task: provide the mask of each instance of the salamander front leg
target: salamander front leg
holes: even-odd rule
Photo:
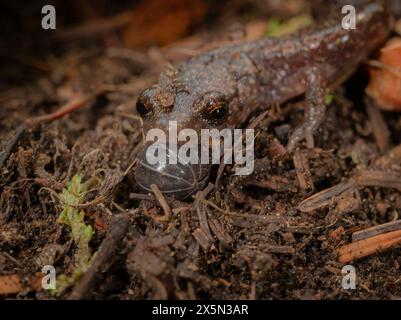
[[[326,111],[325,101],[326,85],[326,80],[323,73],[320,68],[314,67],[307,71],[306,86],[307,86],[306,95],[306,106],[304,112],[304,123],[294,131],[289,140],[287,147],[288,151],[291,152],[295,149],[297,143],[306,138],[307,148],[314,148],[314,140],[313,136],[316,131],[324,120]]]

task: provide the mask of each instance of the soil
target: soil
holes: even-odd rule
[[[400,248],[395,245],[383,251],[375,250],[368,256],[348,262],[355,268],[357,279],[356,290],[345,290],[342,286],[344,263],[339,261],[338,248],[351,243],[354,232],[397,220],[401,211],[401,189],[385,183],[382,176],[379,183],[358,183],[324,200],[319,192],[356,179],[361,173],[376,169],[378,161],[386,162],[392,149],[397,156],[379,172],[400,172],[401,117],[399,113],[381,112],[363,97],[368,80],[367,66],[362,66],[343,86],[336,90],[325,121],[316,136],[316,148],[308,149],[302,143],[294,154],[286,153],[285,147],[290,130],[302,121],[302,99],[278,107],[256,124],[255,173],[246,177],[235,176],[233,166],[226,166],[220,176],[214,167],[209,186],[187,202],[165,197],[166,203],[156,194],[144,195],[134,180],[135,158],[142,140],[141,123],[135,109],[136,98],[142,90],[157,80],[158,74],[169,62],[175,64],[193,55],[243,37],[257,38],[266,34],[265,28],[273,18],[282,20],[310,13],[311,3],[301,0],[285,1],[286,5],[276,6],[275,1],[232,1],[228,2],[196,1],[198,7],[190,9],[186,2],[169,0],[166,9],[157,6],[155,1],[132,3],[117,1],[112,5],[105,1],[57,2],[57,31],[63,31],[54,38],[51,30],[39,30],[41,1],[17,7],[11,1],[1,4],[8,10],[1,10],[0,139],[0,297],[23,299],[150,299],[393,299],[401,297]],[[79,248],[71,233],[71,227],[58,221],[64,206],[59,196],[77,173],[89,187],[79,208],[83,212],[85,224],[93,228],[93,236],[89,243],[90,254],[97,252],[84,272],[56,295],[40,287],[42,265],[53,265],[57,273],[72,277]],[[176,13],[182,18],[171,34],[163,36],[164,27],[151,29],[153,22],[119,23],[122,13],[130,12],[160,15],[167,25],[173,20],[165,18]],[[112,27],[105,26],[104,16],[114,17]],[[91,21],[93,29],[73,29]],[[320,197],[316,203],[307,200],[316,194]],[[75,111],[57,113],[66,106]],[[142,27],[149,31],[144,35],[137,31]],[[257,113],[244,127],[256,120]]]

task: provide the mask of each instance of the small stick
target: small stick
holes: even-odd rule
[[[26,119],[25,122],[18,127],[12,139],[7,143],[5,148],[0,154],[0,167],[2,167],[3,163],[7,160],[13,148],[27,128],[27,125],[34,123],[49,122],[60,118],[78,109],[87,103],[98,95],[104,92],[104,90],[100,90],[95,93],[87,95],[74,99],[58,109],[58,110],[52,113],[37,117],[33,118]]]
[[[0,50],[0,57],[4,57],[6,59],[12,60],[16,62],[30,67],[45,73],[47,73],[51,72],[51,66],[47,63],[44,61],[27,56],[21,55],[15,55],[15,52],[6,52],[2,50]]]
[[[234,240],[231,236],[224,228],[219,221],[209,214],[209,217],[208,222],[211,230],[216,236],[218,240],[226,245],[228,245],[233,242],[234,242]],[[208,211],[207,206],[206,209]]]
[[[0,154],[0,169],[4,163],[8,158],[12,150],[19,140],[25,131],[26,131],[27,127],[25,123],[24,123],[17,127],[17,128],[14,134],[10,140],[6,145],[4,149]]]
[[[315,194],[301,202],[298,207],[298,210],[305,212],[311,212],[315,210],[326,206],[334,199],[345,192],[356,187],[372,187],[393,188],[401,190],[401,174],[395,172],[376,170],[360,170],[347,182],[341,183],[332,187]]]
[[[370,170],[361,170],[355,173],[347,182],[343,182],[332,187],[315,194],[301,202],[298,207],[298,210],[305,212],[311,212],[317,209],[322,208],[330,204],[330,202],[343,193],[352,189],[359,187],[374,187],[393,188],[401,190],[401,176],[398,172],[392,171],[394,166],[399,166],[401,163],[401,144],[400,144],[375,161]]]
[[[130,193],[129,195],[129,199],[134,200],[143,200],[152,201],[156,201],[155,197],[152,195],[136,193]]]
[[[365,99],[367,107],[367,112],[371,123],[373,127],[373,131],[376,143],[381,153],[385,152],[388,148],[390,144],[390,132],[381,112],[373,103],[369,98]]]
[[[393,188],[397,189],[401,191],[401,174],[397,172],[374,170],[361,170],[355,175],[355,180],[358,186],[363,186],[361,187],[369,186],[374,187]]]
[[[163,209],[165,215],[165,219],[170,220],[172,213],[171,209],[162,193],[157,186],[158,185],[152,184],[150,187],[156,198]]]
[[[123,26],[129,23],[132,19],[132,13],[129,11],[109,17],[101,18],[70,27],[57,32],[55,38],[58,40],[67,41],[65,40],[81,39],[89,37],[92,37]]]
[[[246,219],[249,219],[258,220],[259,223],[285,223],[286,221],[283,217],[279,216],[268,216],[264,215],[248,214],[235,213],[233,212],[227,211],[221,208],[212,202],[208,200],[203,200],[207,205],[213,208],[219,212],[225,215],[235,217]]]
[[[344,264],[357,259],[368,256],[375,253],[389,248],[401,243],[401,229],[396,231],[390,232],[348,244],[341,247],[336,251],[339,255],[339,262]]]
[[[298,148],[294,153],[293,160],[297,175],[297,179],[300,187],[304,190],[308,190],[310,191],[314,190],[314,185],[311,173],[310,174],[310,169],[308,159],[305,153],[301,153]]]
[[[42,122],[46,122],[58,119],[78,109],[95,97],[100,93],[98,91],[98,93],[86,95],[78,98],[74,99],[63,106],[56,111],[52,113],[37,117],[27,120],[29,122],[35,122],[33,123]]]
[[[11,261],[17,266],[21,268],[23,266],[17,259],[10,255],[7,251],[3,251],[2,254],[3,255],[9,259]]]
[[[94,260],[89,268],[74,288],[68,298],[70,300],[86,299],[89,294],[91,289],[98,281],[101,275],[105,273],[111,266],[118,248],[128,229],[128,223],[129,219],[128,214],[121,214],[112,217],[107,235],[103,240]]]
[[[270,253],[287,254],[293,254],[295,253],[295,249],[294,248],[290,246],[272,245],[268,245],[263,249]]]
[[[260,122],[269,114],[270,110],[271,109],[266,109],[268,110],[262,113],[249,125],[247,129],[255,129]],[[215,183],[215,190],[217,190],[223,173],[225,168],[225,164],[224,161],[221,161],[219,166]],[[227,150],[226,153],[228,154],[234,150],[239,146],[235,145],[234,144],[233,148]]]
[[[213,238],[212,236],[205,233],[204,229],[200,228],[196,228],[192,233],[192,235],[199,244],[204,250],[207,250],[213,240]]]
[[[211,241],[213,240],[213,237],[210,230],[207,217],[206,211],[204,206],[204,202],[203,202],[209,193],[213,190],[214,186],[213,184],[209,183],[207,187],[202,191],[200,191],[195,195],[194,209],[196,212],[199,220],[200,228],[206,237]]]
[[[352,234],[352,241],[354,242],[366,239],[375,236],[385,233],[394,231],[401,230],[401,220],[396,220],[394,221],[382,224],[372,227],[359,231],[356,232]]]
[[[341,183],[332,187],[317,193],[306,199],[299,204],[298,209],[303,212],[311,212],[317,209],[327,206],[330,202],[341,194],[355,187],[356,186],[355,181],[351,180],[350,181]]]

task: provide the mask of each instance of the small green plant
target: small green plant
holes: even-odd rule
[[[78,207],[84,200],[85,187],[80,176],[76,175],[67,183],[67,188],[63,190],[59,196],[63,209],[58,219],[59,223],[67,225],[71,228],[71,236],[73,241],[77,248],[74,258],[75,264],[73,272],[70,276],[63,274],[57,278],[57,286],[53,294],[59,295],[67,288],[76,282],[89,267],[93,256],[90,249],[89,244],[93,236],[93,230],[91,226],[85,224],[84,220],[85,212]]]
[[[278,37],[290,34],[295,32],[299,30],[313,25],[314,21],[311,16],[306,14],[301,14],[303,15],[296,16],[286,21],[282,22],[275,17],[272,17],[269,21],[267,27],[267,36],[272,37]]]
[[[272,17],[268,22],[267,32],[267,36],[273,37],[277,34],[281,24],[279,20],[276,17]]]
[[[334,99],[334,94],[329,90],[327,90],[324,98],[324,102],[326,106],[327,106],[331,105]]]

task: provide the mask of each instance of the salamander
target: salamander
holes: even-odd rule
[[[290,153],[300,141],[305,140],[308,148],[312,148],[314,144],[313,135],[324,119],[325,111],[325,96],[327,88],[337,86],[346,80],[359,64],[368,58],[370,54],[386,40],[391,30],[392,20],[384,1],[366,1],[356,7],[356,29],[347,29],[342,26],[343,15],[339,6],[331,19],[313,28],[302,30],[295,34],[280,38],[265,38],[254,41],[246,41],[222,47],[189,59],[175,68],[171,66],[161,73],[158,83],[143,91],[136,103],[137,112],[142,116],[144,133],[153,128],[162,129],[168,136],[168,123],[175,120],[179,129],[190,128],[200,133],[201,129],[239,128],[255,110],[265,110],[275,104],[282,104],[295,97],[305,95],[304,123],[293,130],[288,142],[288,149]],[[150,191],[153,183],[165,194],[181,198],[185,198],[202,188],[208,180],[211,167],[209,164],[176,164],[152,165],[148,163],[145,155],[150,143],[145,143],[138,157],[138,164],[135,174],[136,181],[143,190]]]

